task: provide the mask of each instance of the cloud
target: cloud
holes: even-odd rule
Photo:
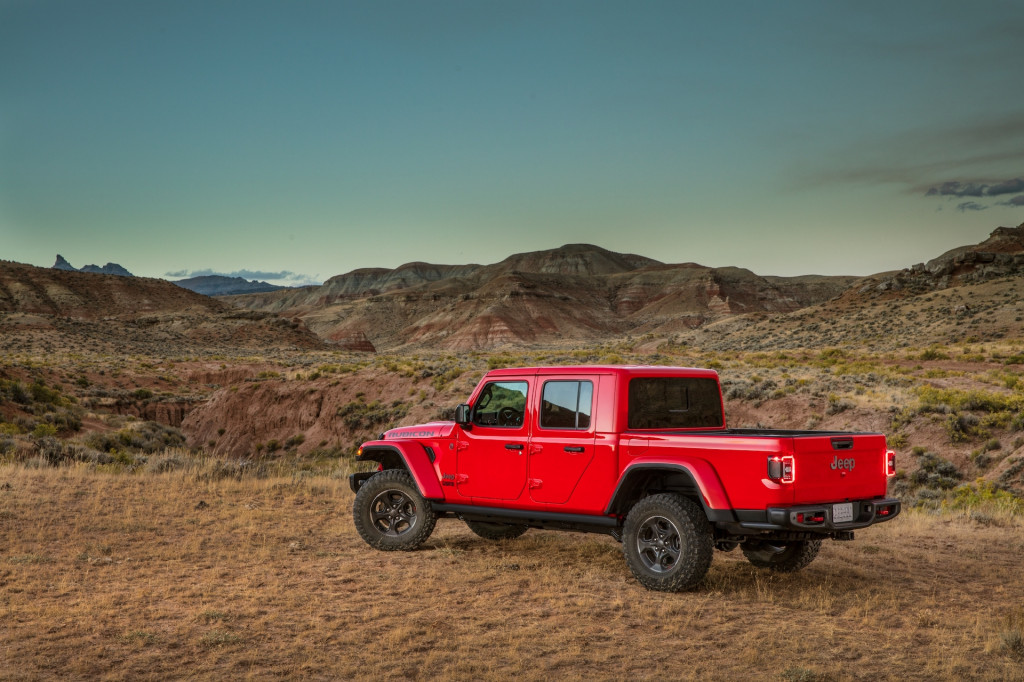
[[[318,274],[312,275],[287,271],[255,271],[244,269],[231,272],[221,272],[210,269],[192,270],[186,269],[164,273],[166,277],[177,278],[189,278],[205,276],[215,276],[238,277],[249,280],[265,280],[271,283],[287,286],[302,286],[323,283]]]
[[[1024,109],[997,118],[950,126],[924,126],[861,142],[828,155],[827,166],[802,168],[797,183],[800,188],[849,183],[902,186],[910,195],[969,197],[996,196],[1024,191],[1015,187],[1024,182],[1021,178],[991,180],[1005,176],[1007,165],[1011,169],[1024,166]],[[844,159],[842,163],[835,163],[836,158]],[[959,180],[943,181],[958,176]]]
[[[1005,201],[998,202],[998,205],[1018,207],[1016,206],[1024,206],[1024,194],[1020,194]]]
[[[973,183],[962,183],[958,181],[949,181],[937,186],[930,187],[925,195],[928,196],[951,196],[962,197],[966,196],[977,197],[983,196],[988,185]]]
[[[966,201],[968,202],[963,202],[957,205],[957,209],[962,212],[969,211],[979,211],[986,210],[988,207],[973,201]]]
[[[996,181],[993,185],[986,182],[976,181],[965,182],[955,181],[948,181],[931,187],[925,192],[925,196],[981,197],[986,196],[997,196],[1018,193],[1024,191],[1024,179],[1018,178]]]
[[[988,191],[988,196],[997,196],[1007,194],[1015,194],[1020,192],[1024,192],[1024,179],[1018,178],[1005,181],[991,186]]]

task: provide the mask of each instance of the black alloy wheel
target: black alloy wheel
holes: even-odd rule
[[[353,506],[353,517],[357,532],[372,547],[387,551],[401,550],[407,551],[416,549],[430,536],[435,526],[437,517],[429,501],[423,498],[409,473],[405,470],[387,469],[369,478],[359,488]]]

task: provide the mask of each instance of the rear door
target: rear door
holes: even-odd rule
[[[530,445],[529,468],[529,492],[534,502],[557,505],[566,503],[593,459],[595,443],[594,411],[596,395],[594,378],[577,376],[538,376],[538,396],[533,402],[536,407]]]
[[[885,465],[886,440],[881,434],[838,434],[820,436],[794,437],[793,442],[795,459],[794,504],[808,504],[869,498],[886,494],[887,480]]]

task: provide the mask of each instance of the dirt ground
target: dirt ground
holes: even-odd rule
[[[798,575],[777,575],[751,567],[739,552],[717,553],[705,583],[693,593],[665,594],[646,591],[630,576],[617,543],[609,537],[532,530],[518,540],[495,542],[478,539],[458,520],[442,520],[424,548],[412,553],[382,553],[370,549],[356,536],[350,516],[352,494],[340,476],[219,481],[208,469],[158,474],[107,474],[80,468],[34,469],[4,464],[0,471],[0,679],[337,678],[392,679],[774,679],[785,680],[930,679],[1024,680],[1024,584],[1021,580],[1024,528],[1018,518],[985,517],[985,526],[959,517],[907,513],[887,524],[859,532],[854,543],[827,542],[817,560]]]

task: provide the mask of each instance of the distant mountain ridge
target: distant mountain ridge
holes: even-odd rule
[[[695,328],[720,317],[750,312],[788,312],[838,296],[857,278],[808,276],[796,278],[762,277],[742,268],[711,268],[692,263],[671,265],[634,254],[620,254],[589,244],[568,244],[556,249],[516,254],[492,265],[442,265],[414,262],[395,268],[363,268],[330,278],[320,287],[242,296],[232,299],[234,305],[301,318],[311,330],[330,342],[342,342],[363,335],[378,349],[412,346],[434,346],[454,350],[492,348],[507,344],[605,340],[627,333],[664,333]]]
[[[286,319],[272,313],[237,309],[219,300],[190,291],[163,279],[140,277],[105,277],[72,269],[39,267],[8,261],[0,261],[0,337],[8,341],[20,337],[29,347],[65,341],[111,352],[121,352],[128,346],[172,353],[201,347],[298,348],[322,348],[325,344],[306,329],[300,320]]]
[[[219,275],[206,275],[177,280],[170,280],[175,284],[186,289],[208,296],[220,296],[270,292],[289,288],[255,280],[250,281],[240,277],[235,277]]]
[[[954,248],[924,263],[919,263],[899,271],[877,274],[863,278],[843,296],[844,300],[871,298],[901,298],[962,285],[976,284],[1000,278],[1024,276],[1024,223],[1016,227],[998,227],[982,243]]]
[[[57,254],[55,263],[51,268],[59,270],[81,272],[97,274],[106,274],[127,277],[134,277],[134,275],[122,266],[118,264],[108,262],[106,265],[101,267],[93,264],[87,265],[77,269],[59,254]]]

